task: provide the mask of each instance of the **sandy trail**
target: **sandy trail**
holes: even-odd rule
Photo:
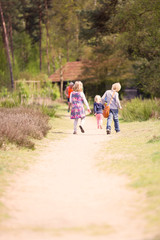
[[[3,240],[67,240],[88,240],[92,239],[97,240],[144,240],[148,239],[146,233],[146,222],[140,212],[141,202],[141,196],[126,185],[130,182],[126,177],[106,173],[98,171],[96,156],[101,149],[105,141],[114,139],[116,135],[107,136],[104,129],[100,130],[96,129],[96,120],[90,117],[86,119],[85,127],[86,131],[85,135],[79,132],[78,135],[73,135],[71,130],[66,131],[67,138],[57,141],[51,142],[41,154],[37,162],[27,171],[17,176],[14,182],[8,188],[4,201],[9,210],[10,218],[1,225],[0,239]],[[57,129],[57,132],[62,131]],[[104,156],[107,160],[107,156]]]

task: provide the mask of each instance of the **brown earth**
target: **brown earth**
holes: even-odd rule
[[[104,129],[100,130],[96,128],[96,123],[95,118],[89,117],[86,119],[85,128],[86,132],[83,135],[79,130],[78,135],[73,135],[71,130],[65,130],[66,137],[60,140],[51,142],[38,157],[38,161],[27,171],[17,174],[12,184],[8,188],[3,200],[8,209],[10,217],[1,224],[0,240],[91,240],[146,240],[151,239],[147,230],[147,223],[142,213],[142,207],[144,203],[144,196],[129,187],[129,179],[125,176],[115,175],[104,171],[100,171],[97,166],[98,162],[97,157],[100,153],[107,162],[107,155],[103,149],[104,143],[109,144],[118,136],[114,134],[107,136]],[[61,129],[56,129],[54,134],[60,134]]]

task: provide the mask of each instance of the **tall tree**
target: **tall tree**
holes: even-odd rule
[[[45,24],[46,30],[46,50],[47,60],[47,64],[48,74],[50,74],[50,67],[49,52],[50,45],[49,32],[49,21],[48,8],[48,4],[47,0],[45,0],[45,4],[46,16]]]
[[[40,66],[39,64],[40,68],[40,72],[42,69],[42,5],[41,0],[38,0],[38,4],[37,2],[38,6],[38,10],[39,18],[39,62]]]
[[[2,8],[2,4],[0,0],[0,11],[2,23],[4,34],[6,48],[8,61],[9,65],[10,74],[11,82],[11,86],[13,90],[14,86],[14,82],[13,75],[12,66],[10,54],[10,49],[9,42],[7,34],[6,24],[4,18],[3,10]]]

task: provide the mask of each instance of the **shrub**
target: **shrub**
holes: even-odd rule
[[[48,81],[46,81],[41,90],[41,95],[44,97],[49,97],[53,100],[57,100],[55,99],[60,98],[60,92],[59,88],[57,84],[53,84],[55,85],[53,87],[52,82]]]
[[[52,106],[42,105],[40,108],[43,114],[48,115],[50,117],[54,117],[56,112],[54,107]]]
[[[0,97],[7,97],[9,94],[8,89],[6,87],[2,87],[0,93]]]
[[[0,131],[1,147],[2,145],[2,141],[4,142],[8,142],[17,144],[17,145],[29,148],[34,148],[34,144],[31,140],[30,138],[41,139],[46,135],[50,128],[48,125],[49,118],[41,112],[38,110],[30,108],[24,107],[19,107],[17,108],[13,108],[9,109],[3,108],[0,109],[0,124],[1,126]]]
[[[53,101],[59,98],[60,98],[60,90],[57,84],[54,84],[53,88],[52,86],[52,91],[51,98]]]
[[[6,108],[13,108],[14,107],[19,106],[19,102],[14,100],[15,99],[6,99],[2,101],[1,100],[0,106]]]
[[[24,80],[18,83],[18,89],[19,101],[22,103],[27,103],[30,95],[29,88],[29,87],[25,82]]]
[[[150,118],[156,118],[160,117],[160,102],[157,100],[144,100],[137,98],[135,98],[129,102],[128,101],[124,107],[123,107],[121,115],[124,120],[127,121],[144,121],[149,119]]]

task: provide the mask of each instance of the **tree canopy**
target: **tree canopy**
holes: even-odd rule
[[[160,6],[157,0],[92,0],[12,0],[8,1],[0,0],[1,5],[4,17],[9,44],[9,49],[12,65],[14,79],[24,78],[26,79],[41,73],[48,75],[54,72],[60,65],[60,58],[63,64],[68,61],[74,61],[78,59],[86,59],[90,63],[86,69],[86,79],[85,83],[90,91],[95,85],[95,91],[103,92],[105,87],[110,87],[113,82],[120,81],[123,87],[136,87],[145,96],[159,97],[160,93],[160,68],[159,64],[160,58]],[[9,67],[7,57],[7,46],[5,40],[5,34],[1,17],[0,19],[0,88],[4,85],[10,86]]]

